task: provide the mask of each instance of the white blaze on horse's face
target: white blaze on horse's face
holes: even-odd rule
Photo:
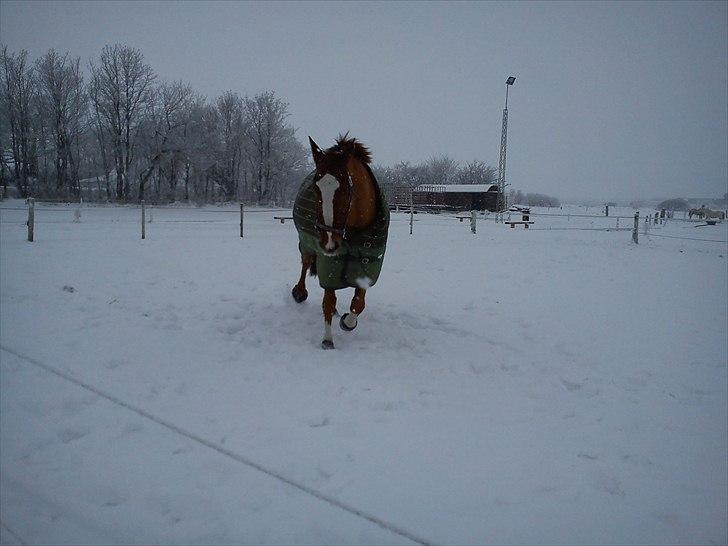
[[[322,199],[322,212],[325,226],[333,227],[334,221],[334,195],[339,186],[339,182],[333,175],[327,174],[320,178],[316,183],[320,191]],[[327,239],[324,249],[329,252],[336,250],[337,245],[332,236],[332,232],[326,231]]]
[[[327,226],[333,226],[334,216],[334,195],[339,186],[338,180],[333,176],[328,173],[316,182],[320,190],[322,198],[322,210],[324,221]]]

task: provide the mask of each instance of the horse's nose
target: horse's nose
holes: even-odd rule
[[[338,242],[334,240],[332,232],[326,232],[326,241],[323,247],[326,252],[331,253],[337,250],[338,246],[339,246]]]

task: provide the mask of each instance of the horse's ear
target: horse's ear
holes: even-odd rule
[[[312,139],[309,135],[309,140],[311,148],[313,159],[317,169],[320,165],[324,156],[323,151],[319,147]]]

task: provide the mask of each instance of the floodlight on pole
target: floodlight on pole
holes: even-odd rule
[[[506,81],[506,91],[505,106],[503,111],[502,130],[499,164],[498,179],[497,183],[498,188],[497,219],[503,221],[503,213],[507,207],[507,200],[505,192],[507,186],[505,177],[506,165],[507,133],[507,129],[508,111],[507,107],[508,95],[508,88],[514,84],[516,78],[513,76],[509,76]]]
[[[507,109],[508,93],[508,88],[513,85],[516,79],[514,76],[509,76],[506,81],[506,92],[505,109]]]

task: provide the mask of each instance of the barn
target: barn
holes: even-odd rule
[[[425,184],[416,187],[413,191],[412,200],[415,207],[457,211],[461,210],[496,211],[498,202],[498,186],[477,184],[463,185],[443,185]]]

